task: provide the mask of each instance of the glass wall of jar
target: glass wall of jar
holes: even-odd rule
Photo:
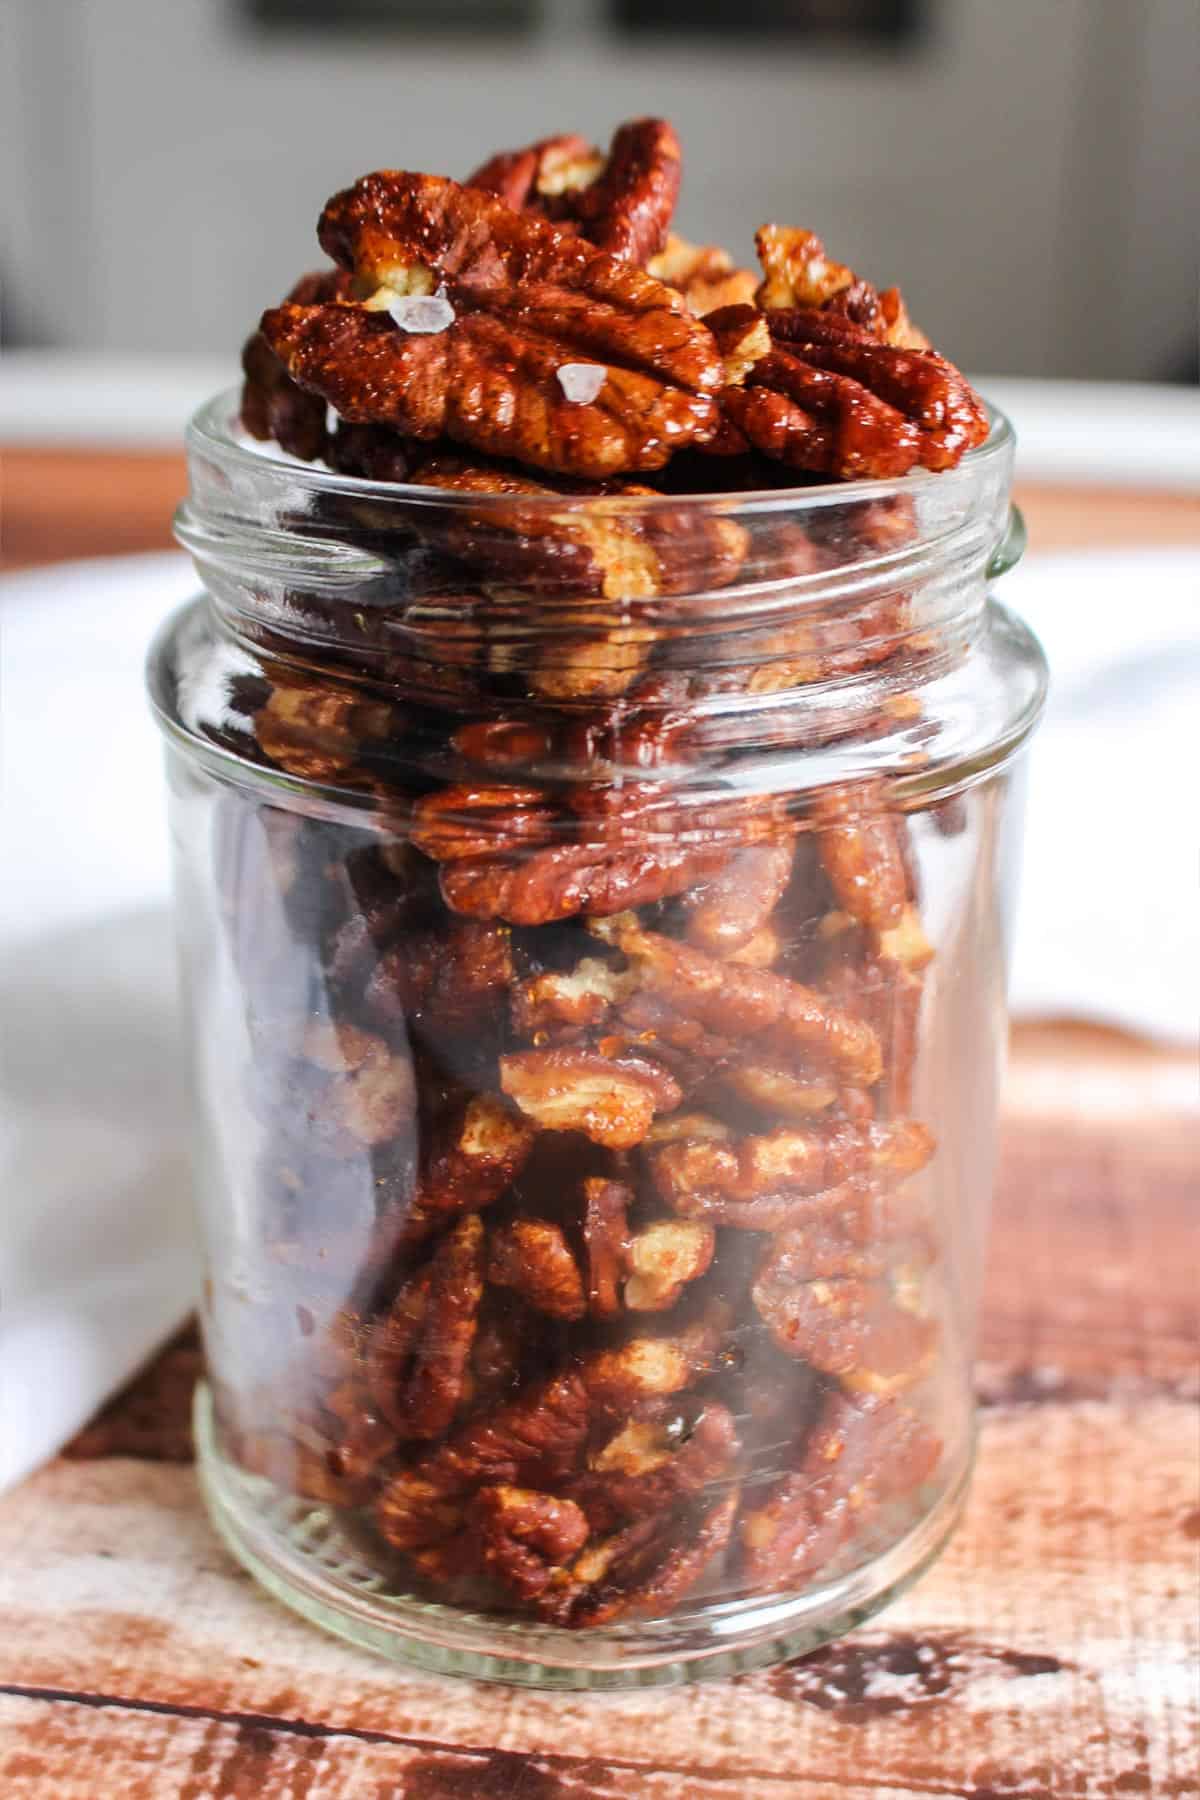
[[[601,1687],[739,1669],[816,1644],[884,1603],[934,1556],[958,1517],[972,1456],[971,1354],[1004,1028],[1004,968],[1017,850],[1019,757],[1043,702],[1039,649],[987,587],[1017,551],[1008,505],[1012,439],[1002,419],[955,473],[704,498],[449,493],[338,476],[249,445],[229,395],[202,412],[191,429],[191,495],[178,521],[205,592],[167,625],[151,655],[150,688],[166,737],[208,1268],[198,1443],[212,1515],[239,1557],[291,1605],[360,1643],[437,1668],[542,1683]]]

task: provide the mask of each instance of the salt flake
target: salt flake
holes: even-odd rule
[[[576,362],[562,365],[557,369],[557,379],[568,402],[579,404],[590,404],[596,399],[607,378],[607,369],[602,366]]]
[[[455,320],[455,311],[442,286],[433,295],[405,296],[397,299],[388,308],[390,316],[400,329],[411,334],[434,335],[446,330]]]

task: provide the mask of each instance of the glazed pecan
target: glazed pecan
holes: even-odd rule
[[[487,1094],[474,1096],[455,1114],[449,1126],[434,1134],[420,1171],[415,1195],[397,1208],[397,1218],[386,1214],[380,1223],[380,1237],[389,1254],[424,1240],[456,1215],[491,1204],[505,1192],[529,1155],[534,1139],[533,1129],[498,1098]]]
[[[306,392],[292,380],[260,329],[247,340],[242,353],[243,383],[240,410],[241,421],[248,434],[262,441],[275,440],[287,452],[305,461],[320,458],[327,451],[327,406],[319,396]],[[304,275],[287,295],[287,304],[307,305],[331,302],[349,295],[351,277],[337,268]]]
[[[569,1580],[567,1566],[582,1548],[591,1532],[584,1512],[573,1501],[535,1490],[502,1484],[481,1487],[471,1503],[470,1518],[480,1536],[483,1566],[525,1602],[536,1601],[549,1587],[562,1586]]]
[[[933,1138],[926,1128],[914,1120],[856,1126],[841,1124],[806,1129],[782,1128],[769,1134],[726,1141],[709,1139],[683,1140],[653,1149],[650,1154],[653,1178],[660,1195],[682,1216],[734,1227],[774,1230],[796,1215],[825,1214],[850,1177],[869,1171],[881,1179],[901,1180],[924,1165],[933,1153]]]
[[[726,250],[713,246],[697,246],[671,233],[660,252],[647,263],[647,269],[654,277],[683,294],[691,310],[700,317],[723,306],[748,304],[754,299],[758,278],[752,271],[737,268]]]
[[[496,1483],[543,1488],[555,1485],[574,1470],[584,1446],[589,1420],[589,1401],[586,1387],[578,1370],[568,1369],[524,1386],[507,1404],[467,1422],[391,1482],[380,1497],[378,1514],[384,1535],[392,1538],[384,1517],[407,1512],[418,1502],[425,1506],[429,1498],[468,1493],[482,1485]]]
[[[428,1037],[440,1044],[457,1039],[459,1034],[471,1035],[484,1054],[494,1049],[508,1002],[514,972],[509,930],[500,924],[450,917],[438,926],[408,931],[379,958],[365,985],[364,998],[371,1015],[385,1027],[407,1026],[418,1038]]]
[[[754,846],[735,852],[723,869],[707,882],[692,888],[681,901],[687,939],[693,944],[716,955],[727,955],[745,946],[764,926],[786,888],[792,870],[793,850],[789,843]]]
[[[679,191],[682,157],[674,130],[666,120],[649,118],[628,122],[616,130],[606,158],[576,135],[545,139],[520,151],[499,153],[471,175],[466,185],[496,194],[513,210],[535,212],[561,226],[574,229],[600,249],[618,259],[643,264],[664,247]]]
[[[628,996],[635,985],[630,975],[595,957],[584,957],[570,970],[549,970],[519,981],[512,990],[512,1024],[517,1034],[541,1044],[575,1041],[589,1028],[600,1026],[608,1017],[614,1005]]]
[[[284,680],[277,676],[264,703],[254,715],[254,733],[260,747],[267,756],[294,777],[312,781],[336,781],[361,786],[363,778],[357,768],[363,746],[384,741],[399,730],[398,710],[387,702],[363,699],[359,691],[324,680]]]
[[[438,1437],[451,1423],[463,1397],[484,1283],[484,1230],[478,1213],[471,1213],[459,1219],[440,1242],[426,1270],[402,1290],[392,1308],[375,1327],[367,1353],[370,1389],[382,1412],[403,1438]]]
[[[286,304],[263,315],[262,332],[295,381],[325,398],[350,422],[382,424],[420,440],[443,438],[540,468],[597,477],[660,467],[675,449],[713,434],[721,366],[710,335],[688,312],[683,299],[650,277],[529,215],[515,214],[495,197],[436,177],[383,172],[364,178],[327,205],[318,232],[323,245],[369,292],[367,299],[305,306]],[[438,288],[441,328],[412,330],[397,325],[390,311]],[[591,398],[571,399],[573,368],[596,369],[599,385]]]
[[[765,276],[756,298],[763,310],[816,309],[841,317],[883,342],[905,349],[928,350],[930,341],[911,323],[898,288],[879,291],[844,266],[827,259],[823,242],[811,231],[766,225],[756,233],[756,245]]]
[[[869,1087],[878,1080],[881,1070],[879,1046],[874,1032],[815,993],[769,970],[717,961],[699,951],[643,929],[633,914],[591,921],[593,933],[624,951],[637,971],[641,985],[662,998],[676,1010],[719,1033],[816,1055],[853,1080]]]
[[[306,1028],[301,1049],[303,1060],[326,1077],[315,1090],[307,1121],[316,1141],[323,1142],[332,1155],[354,1155],[365,1146],[377,1147],[412,1131],[415,1122],[416,1092],[412,1063],[406,1051],[394,1051],[383,1037],[352,1026],[319,1021]]]
[[[628,1149],[643,1140],[656,1113],[673,1110],[682,1097],[677,1083],[662,1066],[634,1057],[609,1058],[586,1049],[564,1048],[515,1052],[500,1058],[501,1089],[542,1129],[579,1132],[610,1149]]]
[[[580,1591],[573,1600],[549,1614],[557,1621],[574,1628],[594,1627],[622,1618],[657,1615],[668,1611],[695,1586],[726,1549],[739,1505],[740,1491],[735,1485],[725,1495],[666,1521],[648,1520],[630,1526],[613,1538],[585,1551],[570,1571]]]
[[[644,1516],[660,1516],[729,1472],[741,1448],[733,1416],[722,1403],[708,1400],[690,1423],[679,1415],[665,1423],[652,1420],[632,1420],[589,1457],[587,1471],[571,1484],[570,1492],[595,1531],[608,1534],[627,1521]]]
[[[744,1514],[740,1526],[743,1574],[749,1585],[765,1590],[798,1590],[830,1564],[854,1533],[869,1528],[881,1506],[910,1497],[932,1475],[941,1454],[941,1443],[915,1413],[894,1401],[863,1399],[832,1391],[826,1397],[820,1418],[805,1440],[796,1467],[776,1482],[762,1501]]]
[[[838,1088],[829,1077],[764,1063],[740,1063],[723,1072],[721,1079],[724,1086],[765,1114],[801,1122],[829,1109],[838,1098]]]
[[[583,1183],[583,1211],[582,1230],[585,1249],[589,1313],[596,1319],[614,1318],[620,1308],[620,1284],[626,1272],[629,1247],[628,1209],[634,1199],[633,1190],[623,1183],[597,1178],[586,1178]]]
[[[877,1240],[862,1245],[841,1229],[836,1213],[821,1222],[779,1232],[766,1247],[752,1290],[753,1302],[779,1348],[857,1391],[885,1396],[912,1385],[928,1371],[937,1336],[936,1324],[912,1308],[906,1286],[888,1279],[893,1272],[886,1246]]]
[[[561,1227],[550,1220],[531,1218],[519,1218],[493,1231],[489,1239],[487,1273],[490,1283],[516,1291],[533,1309],[549,1316],[570,1321],[583,1317],[588,1305],[578,1265]]]
[[[673,1219],[657,1221],[634,1234],[630,1241],[627,1259],[630,1273],[624,1288],[624,1303],[631,1312],[654,1312],[670,1309],[679,1298],[686,1284],[704,1274],[712,1261],[716,1243],[716,1234],[712,1226],[695,1221]]]
[[[988,435],[988,421],[982,402],[954,366],[932,350],[902,349],[878,340],[865,330],[824,312],[801,308],[757,314],[752,308],[730,308],[709,316],[707,322],[723,349],[729,382],[721,396],[724,425],[718,447],[727,453],[752,448],[793,468],[847,479],[899,477],[919,466],[935,471],[952,468]]]

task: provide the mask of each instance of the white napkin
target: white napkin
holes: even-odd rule
[[[5,637],[6,857],[0,892],[0,1152],[5,1197],[0,1218],[0,1489],[51,1455],[185,1315],[199,1283],[190,1213],[167,893],[166,837],[159,746],[141,691],[144,649],[159,619],[194,588],[185,558],[166,555],[64,565],[0,580],[0,627]],[[1054,667],[1053,701],[1034,751],[1014,1009],[1117,1022],[1159,1037],[1191,1036],[1196,1004],[1194,722],[1200,715],[1200,661],[1195,622],[1200,591],[1200,550],[1035,557],[1002,584],[1002,593],[1040,632]]]

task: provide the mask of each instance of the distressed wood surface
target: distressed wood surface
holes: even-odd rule
[[[328,1639],[273,1604],[232,1564],[205,1521],[188,1459],[185,1405],[200,1358],[186,1333],[56,1461],[0,1504],[0,1794],[7,1800],[531,1800],[801,1800],[955,1796],[979,1800],[1061,1800],[1200,1793],[1196,1683],[1200,1425],[1195,1277],[1197,1132],[1187,1106],[1187,1062],[1095,1034],[1047,1030],[1018,1034],[981,1343],[982,1450],[966,1520],[944,1557],[904,1600],[842,1644],[768,1672],[682,1690],[596,1697],[539,1694],[406,1673]]]

